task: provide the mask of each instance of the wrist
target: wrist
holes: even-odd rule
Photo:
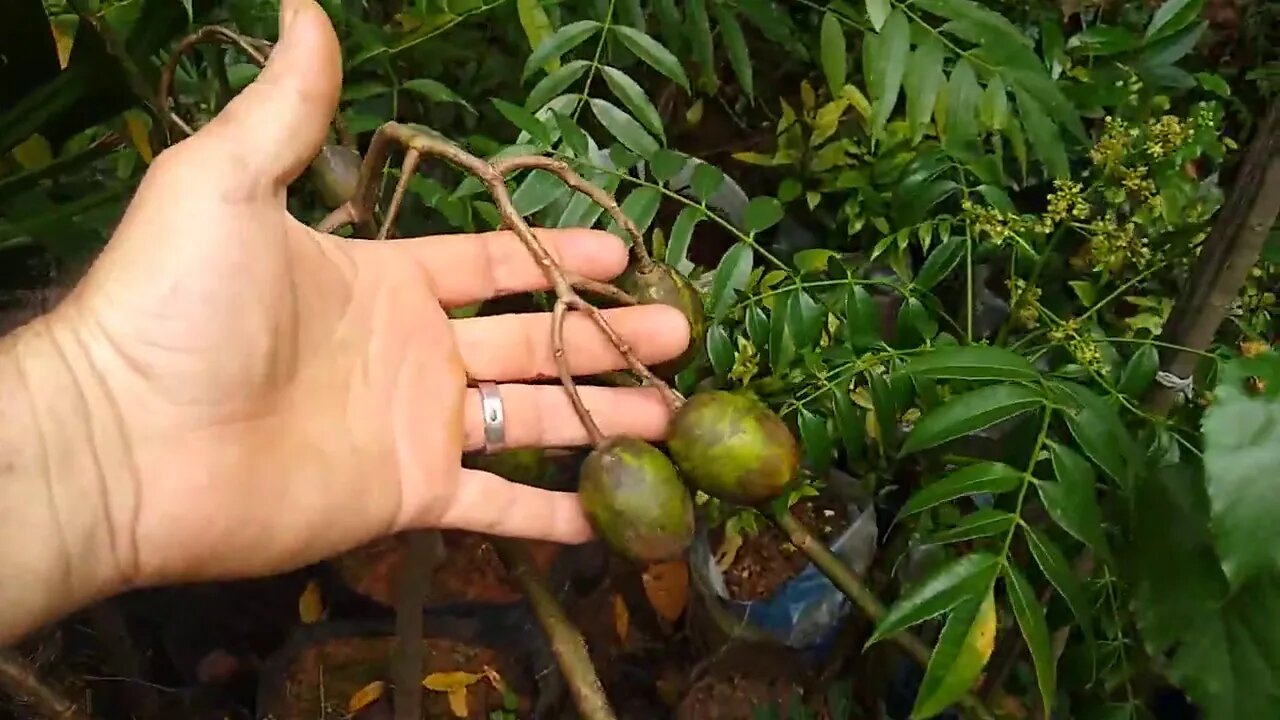
[[[0,520],[0,645],[43,624],[128,587],[133,577],[132,529],[120,521],[132,516],[136,484],[132,479],[132,465],[117,406],[83,350],[67,311],[61,308],[22,327],[0,341]]]

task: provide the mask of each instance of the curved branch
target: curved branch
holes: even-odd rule
[[[83,711],[59,690],[40,677],[36,668],[12,650],[0,648],[0,690],[16,699],[25,701],[34,712],[49,720],[93,720],[90,716]]]

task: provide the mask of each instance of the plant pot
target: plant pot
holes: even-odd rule
[[[821,660],[829,649],[843,620],[851,609],[851,601],[811,562],[805,561],[799,571],[766,595],[757,599],[737,600],[730,592],[725,573],[717,564],[709,530],[701,526],[689,551],[691,580],[704,600],[698,629],[706,645],[717,646],[729,642],[771,642],[797,650],[813,661]],[[849,520],[849,525],[829,542],[829,548],[857,572],[864,573],[870,566],[876,547],[877,525],[875,512],[855,478],[834,469],[829,475],[827,491],[844,504]]]

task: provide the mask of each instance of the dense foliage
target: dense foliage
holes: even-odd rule
[[[823,494],[832,467],[868,483],[882,527],[872,570],[889,608],[867,644],[914,627],[936,645],[914,701],[914,717],[933,717],[983,681],[1061,718],[1145,718],[1152,690],[1167,682],[1184,690],[1209,718],[1270,717],[1280,713],[1280,549],[1272,477],[1280,456],[1280,357],[1276,353],[1280,250],[1274,238],[1189,383],[1161,372],[1162,333],[1227,193],[1240,148],[1274,89],[1266,2],[1064,3],[954,0],[794,2],[759,0],[419,0],[413,3],[322,0],[342,37],[346,74],[340,114],[348,131],[362,139],[389,118],[426,126],[487,157],[531,151],[555,155],[618,196],[659,257],[688,275],[703,293],[707,316],[704,353],[676,379],[680,389],[744,389],[762,398],[792,426],[803,448],[805,480],[786,501]],[[148,93],[176,40],[196,26],[220,23],[259,38],[276,36],[272,0],[51,2],[13,15],[0,37],[16,49],[0,92],[0,250],[73,272],[102,245],[145,166],[171,138]],[[479,183],[432,163],[412,179],[399,234],[494,229],[500,218]],[[196,126],[258,72],[238,49],[206,46],[177,63],[173,110]],[[611,226],[597,207],[536,169],[514,180],[514,203],[537,226]],[[699,497],[702,522],[732,537],[760,532],[762,514]],[[313,223],[329,210],[305,179],[290,200],[299,217]],[[1177,386],[1181,400],[1167,416],[1144,405],[1143,398],[1160,384]]]

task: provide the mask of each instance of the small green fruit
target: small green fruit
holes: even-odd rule
[[[357,187],[362,158],[358,151],[342,145],[325,144],[311,164],[311,176],[319,192],[322,202],[331,209],[336,209],[352,198]]]
[[[643,563],[666,561],[680,555],[692,542],[695,527],[693,499],[669,458],[653,445],[634,437],[620,436],[609,438],[592,451],[581,466],[578,492],[585,511],[595,531],[616,554]]]
[[[519,484],[547,489],[559,489],[554,487],[554,467],[544,450],[532,448],[511,450],[489,454],[479,454],[467,458],[465,464],[469,467],[487,471]]]
[[[694,394],[675,415],[672,421],[667,442],[668,448],[682,476],[694,487],[720,500],[746,505],[758,505],[781,495],[797,476],[799,465],[799,450],[796,440],[782,420],[759,400],[744,394],[717,390]]]
[[[615,285],[636,299],[642,304],[665,304],[676,308],[684,314],[690,325],[690,342],[685,352],[675,359],[654,366],[650,369],[661,377],[670,378],[688,366],[701,352],[705,343],[706,325],[705,309],[700,293],[690,280],[670,265],[654,262],[648,271],[641,270],[637,263],[633,262],[615,281]]]

